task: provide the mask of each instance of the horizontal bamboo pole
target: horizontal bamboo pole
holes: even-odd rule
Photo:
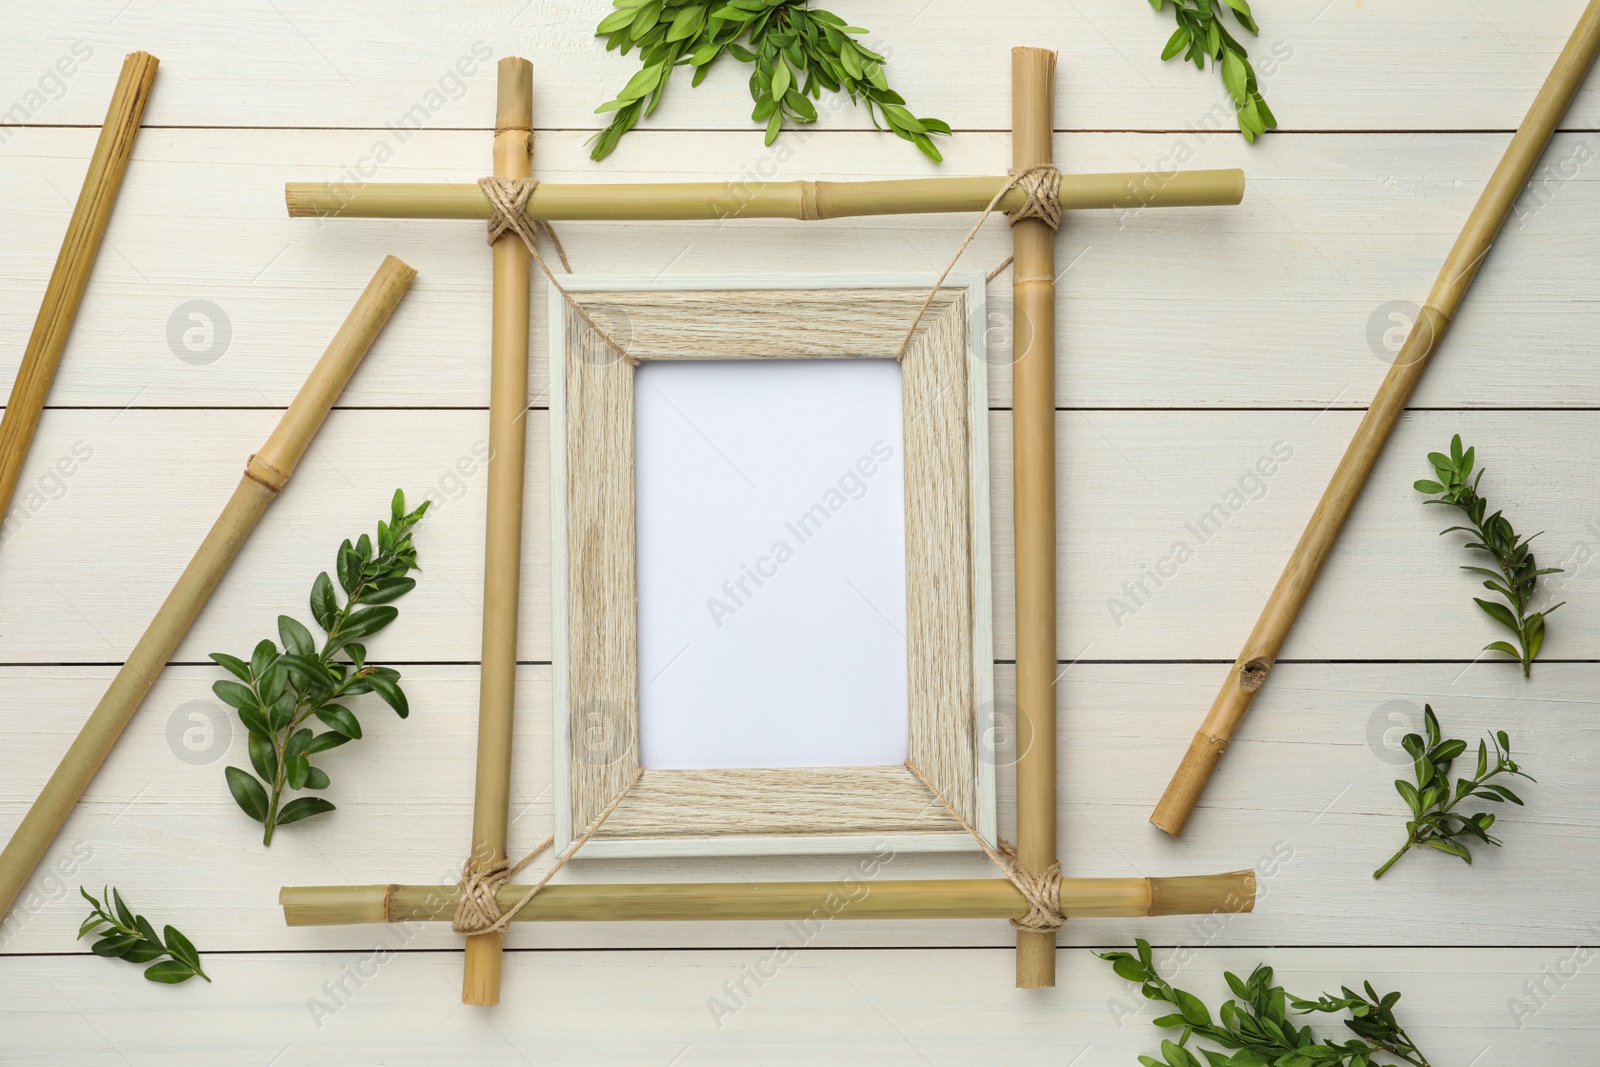
[[[1283,645],[1373,467],[1434,352],[1440,344],[1481,265],[1600,50],[1600,0],[1591,1],[1470,214],[1398,356],[1373,399],[1235,663],[1149,821],[1167,834],[1180,835],[1229,743],[1272,668]]]
[[[270,503],[287,482],[333,404],[416,275],[410,267],[390,255],[383,263],[261,449],[249,458],[239,484],[224,509],[0,855],[0,919],[6,914],[74,807]]]
[[[534,219],[639,221],[738,218],[785,218],[806,220],[887,214],[980,212],[1010,179],[1005,176],[957,177],[855,182],[805,181],[760,183],[570,184],[540,183],[529,198],[527,212]],[[489,200],[475,183],[296,183],[284,186],[290,217],[486,219],[491,215]],[[1241,169],[1183,171],[1170,176],[1144,172],[1062,176],[1058,196],[1064,209],[1123,209],[1240,204],[1246,182]],[[1026,194],[1014,188],[1001,199],[1000,208],[1010,211],[1023,205]]]
[[[0,521],[6,515],[83,297],[128,165],[160,61],[149,54],[138,50],[126,57],[26,349],[0,420]]]
[[[820,910],[834,917],[855,919],[1020,918],[1028,910],[1022,894],[1005,879],[874,880],[862,877],[836,881],[748,883],[580,884],[546,886],[515,916],[515,921],[733,921],[806,919]],[[1246,912],[1253,910],[1257,888],[1253,869],[1222,874],[1163,878],[1062,878],[1059,908],[1069,918],[1121,917]],[[392,885],[285,887],[279,892],[287,926],[307,926],[451,920],[459,894],[459,886]],[[499,904],[507,912],[521,900],[529,887],[507,885],[498,891]]]

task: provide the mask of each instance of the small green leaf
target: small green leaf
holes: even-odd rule
[[[352,738],[339,732],[329,731],[315,736],[306,746],[305,753],[310,755],[338,747],[349,742]]]
[[[361,727],[355,715],[342,705],[326,705],[316,709],[314,714],[327,726],[350,739],[358,739],[362,737]]]
[[[186,964],[177,960],[166,960],[148,967],[144,972],[144,977],[151,981],[166,984],[178,984],[196,976],[196,972]]]
[[[224,770],[230,791],[240,808],[256,822],[265,822],[268,811],[267,794],[261,783],[248,773],[236,767],[229,766]]]
[[[114,933],[94,943],[91,947],[93,953],[104,957],[113,958],[119,957],[140,942],[141,938],[138,934]]]
[[[277,822],[280,826],[300,821],[313,816],[335,810],[335,805],[319,797],[301,797],[292,801],[281,809]]]
[[[216,696],[227,704],[237,709],[256,708],[257,704],[255,694],[244,685],[223,679],[215,681],[212,686],[212,690]]]
[[[315,645],[309,630],[301,623],[287,615],[279,615],[278,620],[279,634],[286,652],[301,656],[309,656],[315,653]]]
[[[310,599],[310,605],[314,618],[320,627],[326,631],[331,630],[337,618],[338,604],[328,573],[324,572],[319,575],[314,584]]]
[[[409,716],[409,708],[407,698],[399,686],[397,677],[375,673],[367,676],[366,680],[376,694],[382,699],[403,719]]]
[[[201,973],[200,956],[195,947],[185,935],[171,925],[164,926],[163,933],[168,950],[174,958],[184,963],[197,973]]]
[[[248,665],[236,657],[222,653],[211,653],[210,658],[233,674],[241,680],[248,683],[251,679]]]

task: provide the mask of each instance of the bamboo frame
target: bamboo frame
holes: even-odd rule
[[[1054,280],[1053,235],[1042,223],[1022,220],[1016,228],[1018,326],[1028,329],[1016,375],[1019,632],[1019,700],[1026,718],[1019,782],[1020,861],[1032,872],[1050,867],[1055,855],[1053,443]],[[537,186],[526,206],[530,218],[607,220],[769,218],[817,219],[864,215],[984,210],[1011,178],[981,177],[888,182]],[[502,660],[491,670],[490,647],[514,648],[517,579],[514,541],[498,552],[493,548],[520,510],[521,435],[502,424],[503,439],[495,434],[497,461],[514,456],[519,484],[513,487],[509,460],[491,474],[487,589],[509,599],[486,599],[485,652],[473,861],[503,857],[510,767],[510,682]],[[819,883],[769,883],[745,886],[548,886],[516,918],[739,918],[798,913],[815,904]],[[1062,879],[1061,904],[1073,915],[1147,915],[1251,910],[1254,904],[1253,872],[1183,879]],[[485,219],[490,204],[477,186],[289,183],[286,198],[291,216]],[[1244,195],[1241,171],[1191,171],[1166,179],[1142,173],[1061,177],[1059,198],[1062,209],[1238,204]],[[456,900],[454,887],[391,886],[284,888],[285,915],[295,922],[379,922],[414,914],[420,898],[428,918],[442,918]],[[1024,913],[1021,895],[1008,881],[881,883],[874,890],[885,915],[1018,917]],[[519,293],[510,292],[515,265],[502,240],[495,248],[495,355],[491,414],[525,407],[525,374],[526,265],[521,267]],[[1050,159],[1054,53],[1020,48],[1013,55],[1015,161],[1023,167]],[[496,174],[527,175],[502,149],[524,163],[531,152],[531,89],[525,60],[502,60],[500,108],[496,126]],[[468,938],[463,1001],[481,1005],[498,1001],[501,938]],[[1019,938],[1018,985],[1054,984],[1054,936],[1026,934]],[[498,890],[502,907],[520,904],[527,890],[508,886]],[[1005,211],[1023,206],[1027,195],[1013,189],[998,201]],[[508,369],[520,348],[521,375]]]
[[[1017,795],[1017,860],[1022,869],[1039,874],[1057,862],[1056,671],[1055,390],[1055,231],[1041,220],[1027,218],[1014,224],[1014,367],[1013,371],[1015,599],[1018,730]],[[1013,169],[1018,173],[1052,161],[1055,52],[1042,49],[1016,48],[1012,65]],[[1054,986],[1056,933],[1017,930],[1016,984],[1020,989]]]
[[[505,861],[507,844],[518,627],[528,388],[530,261],[514,234],[505,234],[493,246],[492,336],[488,490],[478,745],[471,855],[474,861],[491,864]],[[499,61],[496,127],[493,149],[494,174],[521,179],[531,176],[532,66],[526,59],[508,57]],[[462,1001],[473,1006],[499,1003],[503,935],[497,931],[466,938]]]
[[[886,214],[981,212],[1010,178],[998,177],[954,177],[854,182],[804,181],[760,183],[539,184],[528,200],[527,213],[531,218],[552,221],[601,220],[619,221],[782,218],[806,221]],[[493,210],[479,186],[456,183],[405,183],[338,185],[331,183],[285,183],[285,197],[290,217],[488,219]],[[1058,194],[1065,210],[1237,205],[1242,199],[1246,182],[1240,169],[1184,171],[1168,177],[1139,172],[1062,176]],[[1026,194],[1016,187],[1003,196],[996,210],[1012,211],[1024,205]]]
[[[1169,835],[1179,836],[1228,745],[1268,675],[1380,453],[1519,196],[1600,50],[1600,0],[1591,1],[1471,212],[1401,350],[1370,405],[1241,652],[1149,820]]]
[[[804,919],[821,907],[836,917],[856,919],[1019,918],[1028,910],[1022,894],[1006,879],[961,879],[877,880],[856,876],[840,881],[690,883],[556,884],[545,887],[513,921],[666,921],[699,920],[742,921]],[[1058,905],[1070,918],[1154,916],[1249,912],[1255,903],[1256,872],[1245,870],[1214,875],[1142,878],[1063,878]],[[459,886],[349,885],[283,888],[279,898],[288,926],[306,926],[448,920],[459,896]],[[528,888],[508,885],[497,894],[503,910],[517,905]]]
[[[250,457],[239,484],[224,509],[0,855],[0,918],[7,912],[74,807],[271,501],[285,486],[340,393],[415,277],[415,271],[392,255],[386,258],[261,449]]]
[[[976,851],[979,845],[903,766],[680,770],[640,769],[635,512],[634,365],[606,349],[606,343],[553,288],[548,304],[555,730],[556,848],[565,849],[627,788],[632,788],[584,847],[582,857],[829,853],[867,850],[884,841],[899,851]],[[992,705],[993,656],[990,611],[987,363],[983,355],[986,279],[974,272],[950,280],[930,304],[901,363],[902,380],[909,756],[949,803],[992,844],[995,839],[994,767],[977,753],[984,707]],[[562,288],[589,316],[628,322],[628,355],[641,363],[687,359],[893,359],[937,275],[698,276],[690,283],[568,276]],[[596,706],[611,710],[600,761],[572,742],[592,731]]]
[[[160,60],[142,51],[135,51],[125,59],[112,99],[8,400],[0,417],[0,521],[6,515],[74,322],[128,166]]]

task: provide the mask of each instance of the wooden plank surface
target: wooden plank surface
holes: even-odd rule
[[[633,66],[590,36],[605,6],[556,0],[448,8],[408,1],[377,9],[294,0],[222,8],[163,0],[78,0],[12,11],[0,73],[0,389],[13,377],[122,53],[142,47],[162,57],[162,80],[0,546],[0,833],[10,833],[376,263],[389,251],[419,267],[415,288],[0,931],[0,1064],[436,1062],[1127,1064],[1159,1047],[1144,1000],[1085,950],[1146,937],[1180,955],[1180,985],[1218,999],[1222,972],[1269,960],[1289,987],[1308,994],[1365,978],[1405,993],[1400,1012],[1436,1064],[1585,1063],[1600,993],[1574,946],[1592,946],[1600,812],[1590,784],[1600,745],[1593,717],[1600,648],[1600,377],[1594,373],[1600,83],[1585,88],[1416,396],[1260,701],[1181,842],[1144,821],[1302,527],[1418,301],[1579,11],[1577,0],[1401,5],[1339,0],[1262,0],[1252,53],[1284,130],[1248,147],[1223,124],[1219,79],[1156,60],[1171,18],[1125,0],[831,5],[892,48],[890,76],[916,109],[954,124],[942,171],[843,108],[763,149],[740,70],[673,86],[663,107],[601,166],[583,145]],[[1074,171],[1244,166],[1250,186],[1240,207],[1075,215],[1059,239],[1060,849],[1069,875],[1174,874],[1256,867],[1262,896],[1252,916],[1070,922],[1061,932],[1061,986],[1023,996],[1011,987],[1011,928],[992,922],[832,923],[729,1017],[711,1006],[784,935],[779,924],[557,924],[513,930],[504,1008],[460,1008],[458,941],[446,928],[284,928],[278,885],[454,880],[470,824],[481,586],[489,293],[483,230],[472,223],[288,220],[283,181],[470,181],[486,169],[493,60],[514,53],[534,59],[540,178],[555,181],[835,179],[998,173],[1009,157],[1005,68],[1017,43],[1063,48],[1055,155]],[[405,673],[415,712],[405,723],[365,699],[366,740],[326,756],[337,814],[289,828],[265,851],[222,785],[221,767],[245,762],[243,732],[211,694],[210,650],[243,651],[304,600],[339,540],[375,522],[395,485],[437,502],[418,534],[422,583],[371,653]],[[810,222],[567,226],[562,235],[579,271],[607,274],[939,269],[971,224],[959,216]],[[1486,494],[1539,542],[1550,592],[1565,599],[1531,682],[1475,650],[1499,636],[1474,607],[1459,540],[1409,486],[1456,431],[1478,444]],[[1369,877],[1403,836],[1398,741],[1430,702],[1456,737],[1505,727],[1537,782],[1470,869],[1436,854],[1408,856],[1379,883]],[[539,841],[551,827],[545,300],[536,294],[512,849]],[[160,988],[74,944],[81,885],[108,883],[195,937],[217,984]],[[990,371],[997,717],[1013,715],[1008,273],[991,286]],[[846,857],[576,861],[561,877],[574,880],[829,878]],[[986,860],[962,855],[895,857],[894,876],[982,876]],[[973,243],[963,267],[987,271],[1010,247],[997,219]],[[1010,749],[999,746],[1002,832],[1014,830]]]
[[[827,1063],[953,1067],[975,1063],[1025,1067],[1043,1062],[1088,1067],[1123,1067],[1159,1045],[1151,1005],[1087,951],[1064,956],[1057,988],[1021,995],[1009,987],[1010,950],[829,951],[835,928],[757,988],[745,969],[772,969],[771,944],[740,951],[605,953],[508,951],[505,983],[522,1005],[512,1010],[471,1010],[455,1003],[460,970],[451,954],[394,952],[394,936],[341,954],[244,954],[213,958],[214,987],[167,989],[127,982],[116,997],[79,961],[60,958],[29,960],[29,974],[0,973],[0,994],[7,1002],[8,1045],[24,1051],[6,1060],[19,1067],[60,1063],[45,1050],[71,1044],[75,1065],[158,1064],[191,1049],[196,1060],[308,1065],[351,1058],[373,1063],[458,1062],[465,1049],[483,1064],[592,1063],[715,1065]],[[1265,956],[1287,988],[1309,993],[1370,976],[1379,989],[1401,988],[1404,1022],[1435,1064],[1569,1063],[1569,1050],[1586,1046],[1600,999],[1591,976],[1581,970],[1558,989],[1546,975],[1571,961],[1573,949],[1422,949],[1399,956],[1387,949],[1194,949],[1177,980],[1215,1003],[1226,995],[1222,970],[1245,974]],[[1512,1002],[1532,1003],[1523,988],[1543,980],[1554,993],[1537,1013],[1512,1015]],[[723,984],[742,981],[751,994],[736,1006]],[[180,1014],[186,1025],[180,1034],[149,1020]]]
[[[1068,171],[1167,170],[1188,150],[1188,167],[1245,167],[1248,189],[1240,207],[1074,213],[1057,244],[1061,283],[1059,404],[1092,407],[1362,407],[1370,397],[1508,137],[1499,133],[1359,135],[1274,135],[1248,147],[1235,135],[1061,133],[1054,153]],[[183,129],[144,132],[73,338],[73,348],[115,358],[65,360],[49,402],[56,405],[179,406],[283,404],[381,255],[389,251],[418,266],[419,279],[374,352],[375,372],[359,376],[340,403],[349,406],[485,406],[489,286],[481,226],[470,222],[288,219],[283,203],[283,181],[350,181],[375,144],[373,131]],[[1585,225],[1600,208],[1600,136],[1563,133],[1477,280],[1473,295],[1414,400],[1418,407],[1600,406],[1600,381],[1567,348],[1591,328],[1600,271]],[[717,272],[941,270],[972,223],[962,215],[812,221],[561,225],[576,271],[670,277]],[[580,131],[539,134],[540,175],[549,181],[679,181],[820,178],[890,178],[926,169],[869,133],[795,134],[768,150],[739,132],[700,132],[686,154],[682,134],[639,132],[625,172],[588,163]],[[95,134],[89,129],[21,128],[0,149],[0,200],[7,204],[7,255],[0,265],[0,377],[13,375]],[[470,181],[483,173],[482,131],[414,133],[367,181]],[[1010,271],[995,278],[989,327],[992,404],[1010,406]],[[1009,157],[1008,134],[967,133],[947,146],[947,173],[997,173]],[[1006,224],[994,218],[974,242],[962,266],[988,271],[1010,254]],[[545,363],[535,359],[530,395],[544,403]],[[536,293],[534,336],[543,336],[544,299]]]

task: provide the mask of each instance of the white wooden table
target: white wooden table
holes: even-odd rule
[[[1156,61],[1170,21],[1133,0],[830,4],[873,29],[912,108],[952,122],[943,173],[995,173],[1009,161],[1008,48],[1025,43],[1061,49],[1056,158],[1068,170],[1241,165],[1251,181],[1243,207],[1074,216],[1060,239],[1061,852],[1072,875],[1192,873],[1258,866],[1262,896],[1251,916],[1070,922],[1055,990],[1012,989],[1012,932],[1003,922],[833,923],[759,987],[747,977],[778,940],[780,924],[520,925],[512,935],[502,1007],[460,1007],[458,941],[445,927],[285,929],[275,898],[281,884],[454,881],[470,820],[484,501],[489,275],[481,228],[463,223],[289,221],[284,180],[470,180],[488,171],[495,57],[520,53],[536,64],[537,175],[551,181],[889,177],[937,169],[847,109],[766,149],[749,123],[744,71],[720,70],[695,92],[676,82],[659,113],[598,167],[582,144],[632,67],[591,38],[600,0],[483,4],[77,0],[10,8],[0,54],[0,387],[14,374],[123,53],[144,47],[163,61],[139,146],[0,547],[0,835],[9,835],[383,252],[404,257],[421,275],[281,501],[270,512],[74,814],[0,936],[0,1064],[626,1063],[1127,1064],[1159,1045],[1146,1003],[1087,950],[1147,937],[1181,965],[1179,985],[1220,998],[1223,971],[1271,961],[1290,989],[1310,994],[1364,978],[1405,993],[1401,1014],[1437,1066],[1588,1062],[1600,994],[1590,950],[1600,939],[1595,661],[1600,633],[1600,380],[1595,365],[1600,84],[1583,92],[1378,468],[1274,675],[1181,842],[1145,821],[1385,369],[1384,336],[1425,289],[1583,5],[1578,1],[1261,0],[1257,68],[1284,129],[1250,148],[1230,129],[1217,76]],[[406,723],[373,711],[366,740],[327,757],[339,813],[282,832],[269,851],[225,791],[222,766],[245,762],[243,733],[210,694],[210,650],[246,651],[304,598],[340,538],[370,528],[396,485],[439,501],[420,531],[423,580],[372,654],[405,673],[415,714]],[[923,270],[943,265],[970,222],[954,215],[824,223],[568,224],[562,236],[581,271]],[[1497,634],[1471,604],[1462,551],[1409,485],[1454,431],[1478,445],[1487,494],[1540,542],[1566,597],[1532,681],[1474,651]],[[1410,856],[1378,884],[1368,876],[1404,835],[1395,741],[1426,701],[1458,737],[1504,726],[1537,783],[1470,868],[1433,853]],[[550,826],[549,593],[542,342],[535,352],[513,845],[531,846]],[[81,885],[109,883],[200,945],[215,983],[162,988],[74,943]],[[999,366],[992,381],[998,684],[1011,691],[1009,381]],[[664,878],[831,877],[832,859],[673,862]],[[1189,528],[1277,448],[1282,462],[1202,545]],[[895,875],[988,874],[982,858],[897,857]],[[1194,554],[1157,588],[1128,589],[1182,540]],[[643,861],[574,863],[571,878],[643,878]],[[971,266],[995,265],[1010,246],[998,221],[973,244]],[[182,335],[199,307],[214,332]]]

